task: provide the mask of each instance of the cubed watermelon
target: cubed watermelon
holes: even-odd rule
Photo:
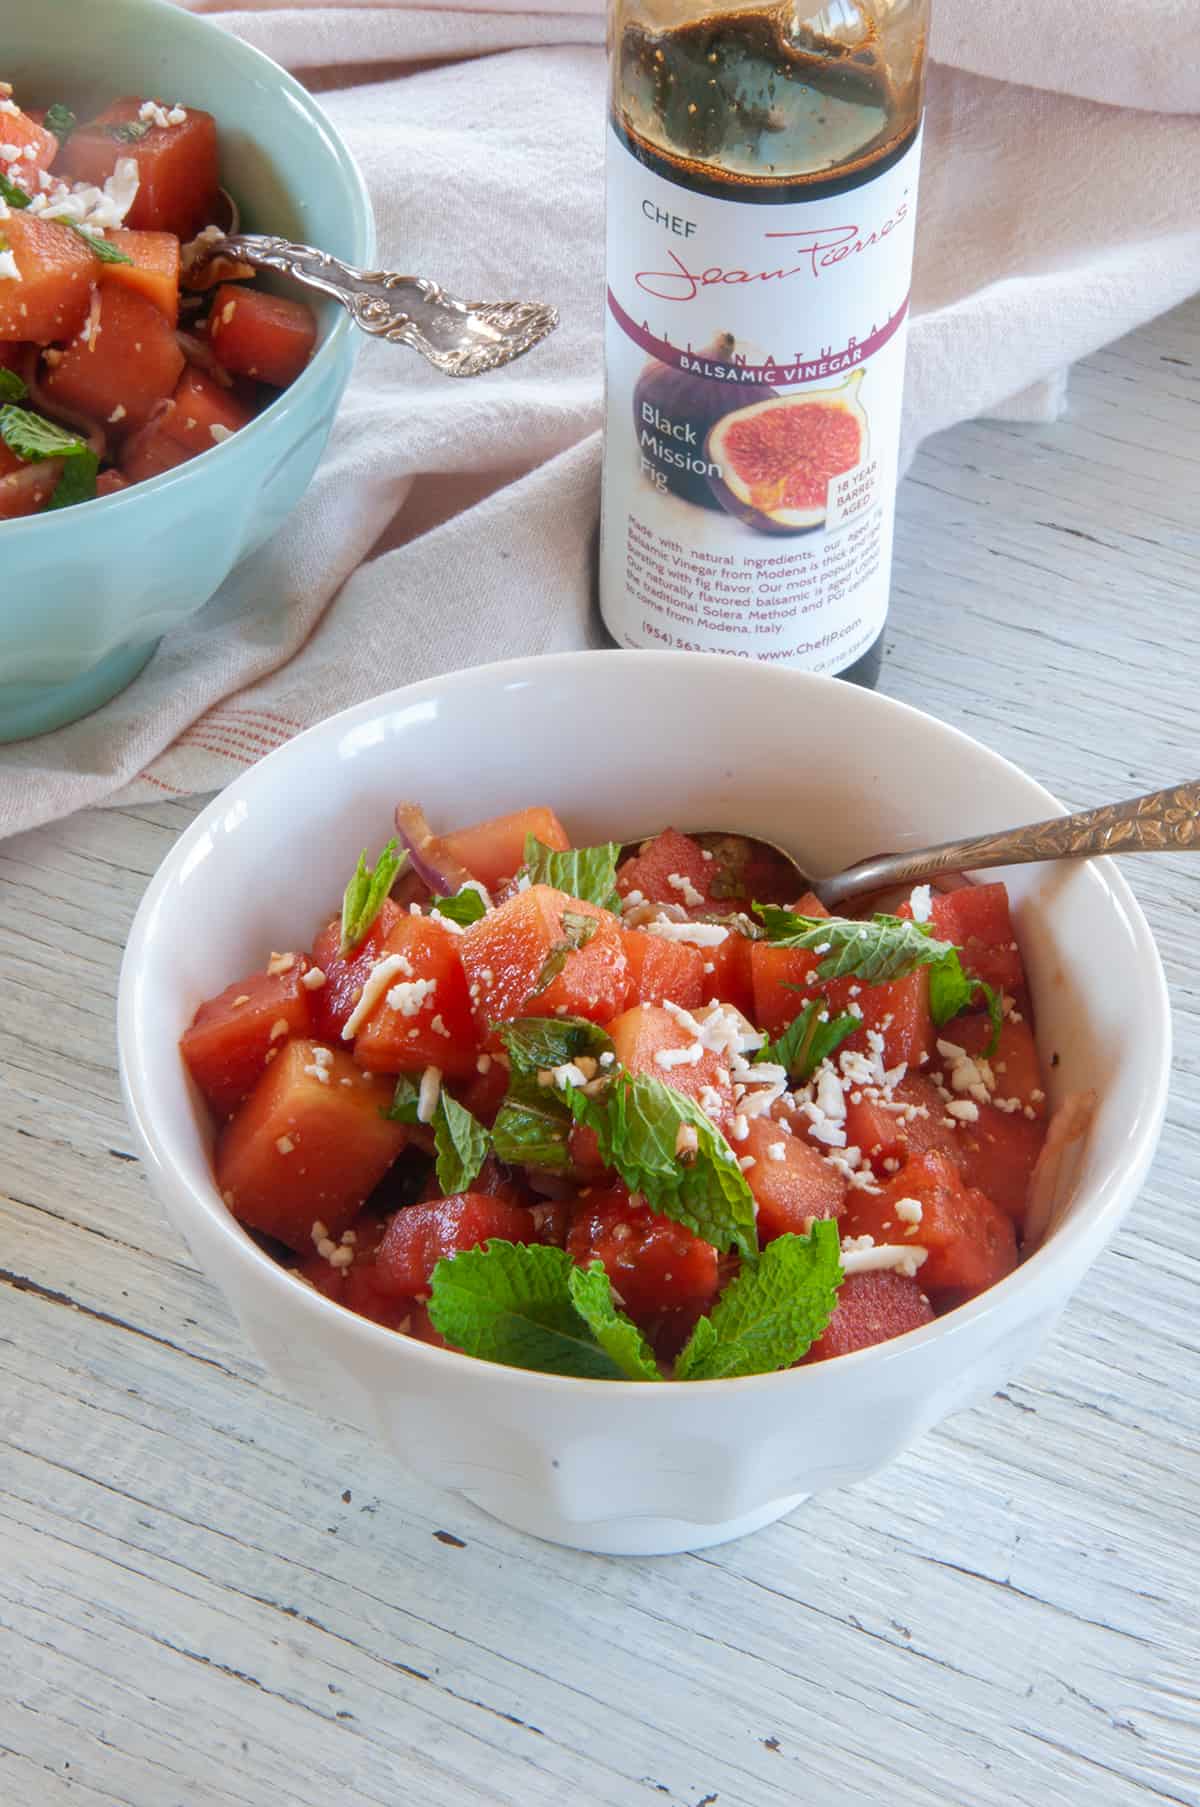
[[[133,158],[138,170],[137,194],[126,216],[125,225],[135,230],[166,231],[186,240],[217,217],[219,205],[219,166],[216,121],[211,114],[189,106],[183,121],[166,125],[140,119],[143,97],[123,97],[73,133],[57,159],[55,173],[65,178],[102,186],[121,159]]]
[[[877,1244],[911,1244],[925,1249],[927,1258],[918,1271],[922,1290],[936,1299],[953,1293],[955,1304],[985,1289],[1016,1267],[1017,1253],[1012,1223],[1004,1211],[981,1192],[965,1184],[961,1171],[947,1156],[933,1152],[911,1157],[897,1175],[876,1195],[856,1189],[848,1194],[840,1225],[845,1237],[871,1236]]]
[[[702,1048],[698,1058],[676,1059],[698,1046],[694,1036],[666,1009],[650,1005],[638,1005],[610,1021],[608,1028],[618,1062],[632,1074],[645,1074],[699,1102],[708,1093],[709,1114],[718,1120],[726,1114],[732,1102],[732,1084],[728,1066],[715,1051]]]
[[[179,1046],[190,1071],[214,1112],[225,1117],[251,1093],[270,1061],[289,1037],[312,1035],[311,992],[302,982],[309,964],[303,955],[272,956],[272,965],[290,962],[283,970],[254,972],[227,987],[222,993],[200,1005]]]
[[[303,1038],[288,1041],[221,1135],[215,1159],[216,1181],[232,1214],[242,1222],[307,1255],[322,1228],[334,1242],[352,1225],[362,1206],[409,1140],[409,1129],[383,1116],[393,1089],[387,1080],[361,1072],[349,1055]]]
[[[94,420],[120,426],[122,432],[131,432],[145,424],[157,403],[172,397],[186,362],[170,324],[158,307],[144,295],[128,288],[105,286],[100,289],[98,318],[89,317],[46,376],[43,387],[50,396]]]
[[[379,953],[383,964],[366,984],[378,987],[382,976],[387,980],[354,1037],[355,1059],[368,1070],[388,1073],[417,1072],[434,1065],[446,1076],[474,1075],[479,1045],[460,950],[466,939],[441,923],[420,915],[401,914],[384,939]]]
[[[215,291],[207,332],[215,357],[226,370],[281,388],[287,387],[301,373],[311,356],[316,338],[316,322],[312,311],[304,303],[240,285],[224,284]]]
[[[436,846],[453,861],[464,867],[492,893],[518,872],[524,861],[525,836],[530,833],[545,846],[557,851],[566,851],[571,844],[566,831],[553,810],[547,806],[536,806],[483,821],[438,837]]]
[[[688,1009],[700,1005],[706,997],[706,976],[704,972],[704,955],[699,948],[634,929],[622,930],[622,942],[629,973],[629,989],[627,1003],[661,1004],[665,999]]]
[[[931,1321],[934,1314],[918,1280],[887,1270],[847,1276],[839,1290],[837,1305],[827,1328],[806,1354],[805,1362],[818,1362],[881,1343]]]
[[[78,331],[86,319],[99,266],[89,246],[66,226],[11,210],[3,222],[2,235],[16,263],[20,279],[0,281],[0,341],[29,341],[41,344],[68,339]]]
[[[516,894],[466,930],[460,941],[461,955],[478,1026],[485,1031],[490,1023],[527,1016],[579,1015],[604,1024],[622,1007],[628,990],[628,972],[619,922],[611,913],[545,885],[535,885]]]
[[[718,1285],[718,1257],[716,1249],[676,1221],[653,1212],[644,1204],[634,1205],[623,1187],[606,1191],[597,1190],[579,1200],[565,1246],[574,1261],[584,1268],[597,1259],[604,1265],[622,1308],[637,1321],[691,1303],[706,1304],[715,1297]]]
[[[807,1140],[790,1133],[776,1120],[761,1116],[748,1119],[746,1136],[731,1143],[740,1161],[749,1157],[753,1163],[743,1171],[756,1202],[758,1238],[762,1246],[783,1232],[806,1234],[812,1219],[838,1217],[847,1190],[844,1179]]]
[[[952,942],[962,950],[963,969],[1000,990],[1012,994],[1023,990],[1026,976],[1012,925],[1007,889],[1002,882],[966,886],[949,893],[935,893],[931,900],[931,923],[936,936]]]
[[[434,1268],[440,1260],[484,1244],[491,1239],[519,1242],[537,1241],[536,1224],[530,1211],[493,1194],[471,1192],[407,1206],[391,1218],[377,1258],[377,1281],[380,1289],[394,1296],[413,1298],[427,1293]]]

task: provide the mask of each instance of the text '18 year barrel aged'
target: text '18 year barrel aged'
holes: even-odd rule
[[[904,359],[920,153],[927,0],[832,0],[826,7],[676,4],[673,0],[611,0],[607,207],[606,419],[599,603],[617,644],[715,651],[874,682],[888,601]]]

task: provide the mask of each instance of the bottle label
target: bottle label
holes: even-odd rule
[[[606,426],[600,571],[601,608],[610,632],[620,644],[716,651],[832,673],[847,669],[878,637],[886,615],[921,135],[888,169],[845,192],[812,201],[754,202],[714,198],[672,182],[645,166],[610,131],[607,198]]]

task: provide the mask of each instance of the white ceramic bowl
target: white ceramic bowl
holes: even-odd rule
[[[1169,1013],[1160,961],[1140,909],[1111,863],[1014,869],[1008,877],[1037,1009],[1039,1048],[1061,1058],[1047,1076],[1052,1098],[1094,1086],[1100,1105],[1045,1247],[970,1306],[896,1340],[831,1362],[751,1379],[659,1386],[581,1381],[486,1364],[393,1334],[334,1305],[278,1268],[230,1218],[210,1177],[211,1131],[175,1045],[198,1003],[280,946],[305,945],[332,910],[361,847],[382,844],[398,794],[421,798],[435,826],[448,827],[532,802],[551,802],[579,841],[635,837],[661,825],[737,828],[786,843],[818,872],[890,846],[936,841],[1058,812],[1054,798],[1019,770],[951,728],[886,698],[830,680],[718,657],[623,651],[582,653],[478,668],[388,694],[328,720],[263,760],[219,796],[183,835],[151,883],[131,933],[121,978],[118,1037],[128,1107],[155,1189],[201,1265],[228,1296],[260,1357],[312,1409],[359,1423],[412,1468],[520,1529],[587,1550],[650,1554],[713,1545],[774,1520],[812,1494],[864,1478],[950,1412],[1000,1386],[1032,1356],[1139,1190],[1162,1125],[1170,1057]]]

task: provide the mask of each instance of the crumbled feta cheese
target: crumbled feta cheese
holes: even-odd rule
[[[979,1107],[972,1099],[953,1099],[946,1106],[946,1111],[948,1116],[960,1122],[974,1122],[978,1120],[979,1114]]]
[[[221,443],[233,437],[233,430],[221,423],[211,423],[209,429],[210,436],[214,443]]]
[[[920,923],[927,923],[931,917],[931,888],[927,883],[914,888],[910,897],[910,904],[913,920]]]
[[[418,1121],[424,1125],[432,1122],[440,1100],[442,1073],[440,1069],[430,1066],[425,1069],[422,1075],[418,1092],[417,1111]]]
[[[314,966],[306,971],[301,980],[302,987],[313,991],[322,988],[326,983],[326,975],[320,967]]]
[[[477,1057],[476,1064],[476,1070],[481,1075],[485,1075],[490,1071],[492,1063],[492,1057],[486,1053],[482,1053]]]
[[[269,1041],[274,1041],[288,1034],[289,1026],[287,1019],[281,1017],[275,1020],[269,1032]]]
[[[411,973],[411,964],[404,955],[391,954],[375,963],[362,987],[351,1014],[341,1031],[342,1040],[352,1040],[398,973],[403,973],[406,967]]]
[[[742,1172],[745,1172],[752,1168],[756,1165],[756,1158],[752,1155],[747,1154],[738,1158],[737,1164]]]
[[[19,281],[23,280],[21,273],[17,265],[14,252],[9,247],[0,251],[0,280],[6,280]]]
[[[687,876],[679,873],[668,874],[667,883],[679,893],[682,901],[687,907],[700,907],[704,901],[703,894],[699,892]]]
[[[318,1063],[314,1057],[313,1063],[304,1066],[302,1070],[304,1075],[314,1077],[320,1084],[329,1085],[329,1070],[327,1065]]]
[[[911,1224],[918,1224],[922,1221],[923,1213],[923,1207],[920,1200],[908,1197],[897,1200],[894,1207],[896,1216],[904,1222]]]
[[[681,1048],[661,1049],[655,1053],[655,1063],[667,1070],[686,1065],[696,1065],[702,1058],[705,1051],[703,1045],[698,1041]]]
[[[721,944],[727,939],[729,931],[724,925],[693,922],[675,922],[664,916],[660,916],[645,926],[645,932],[669,941],[689,943],[701,947],[713,947]]]
[[[693,1125],[680,1122],[677,1131],[675,1145],[675,1153],[678,1159],[685,1160],[695,1155],[698,1149],[698,1132]]]
[[[277,1138],[275,1145],[278,1152],[282,1155],[287,1155],[294,1151],[295,1144],[292,1138],[285,1134]]]
[[[912,1278],[927,1259],[927,1250],[916,1244],[883,1244],[866,1247],[850,1246],[844,1242],[841,1257],[842,1271],[848,1275],[873,1271],[894,1270]]]
[[[774,1162],[783,1162],[786,1158],[786,1143],[782,1140],[767,1145],[767,1157]]]
[[[272,951],[266,970],[269,976],[277,976],[289,972],[295,964],[296,954],[289,952],[281,953]]]
[[[391,987],[387,993],[387,1003],[390,1008],[406,1018],[416,1017],[437,988],[437,981],[433,979],[419,979],[403,981]]]

